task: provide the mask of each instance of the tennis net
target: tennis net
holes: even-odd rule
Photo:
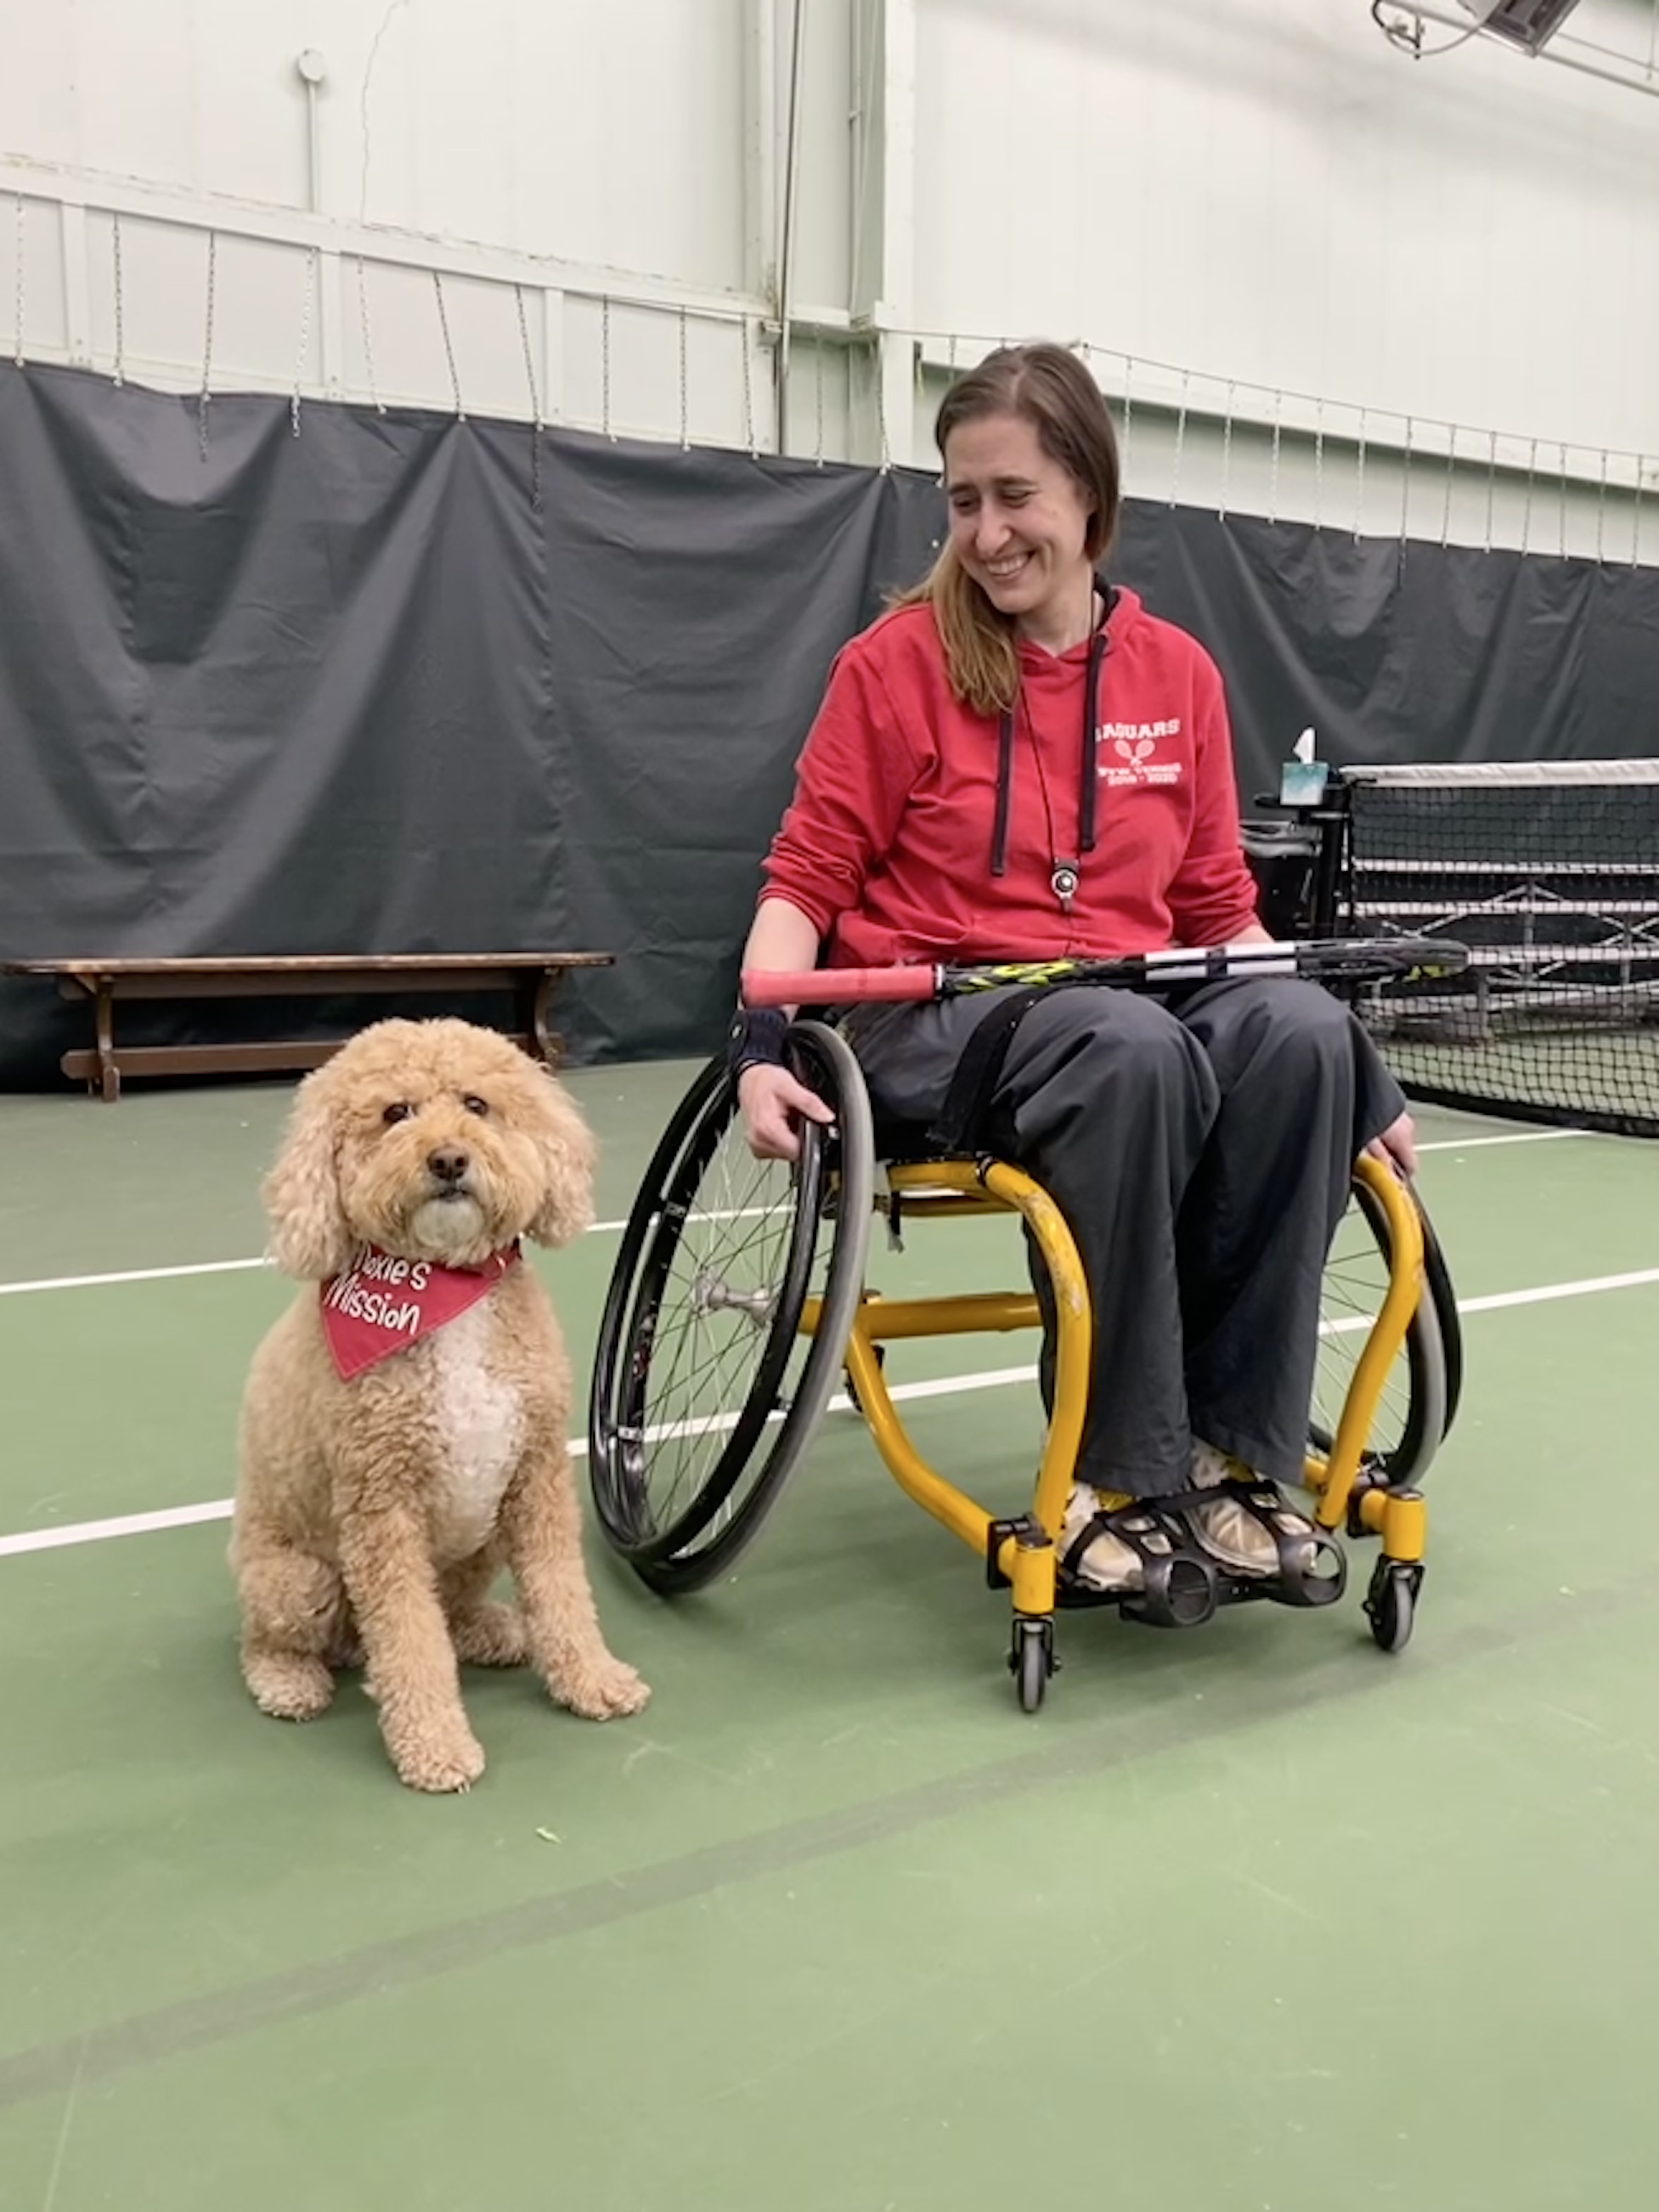
[[[1359,934],[1443,935],[1471,948],[1469,967],[1455,977],[1395,982],[1367,989],[1360,1008],[1402,1085],[1416,1097],[1522,1118],[1648,1137],[1659,1136],[1659,759],[1345,768],[1348,820],[1341,884],[1342,930]]]

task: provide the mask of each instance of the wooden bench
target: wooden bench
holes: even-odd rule
[[[554,1066],[562,1053],[562,1041],[548,1029],[548,1010],[554,994],[569,969],[611,965],[612,955],[590,952],[516,952],[513,953],[310,956],[196,958],[0,960],[0,974],[54,978],[64,999],[90,1000],[94,1012],[95,1044],[64,1054],[61,1068],[111,1103],[119,1099],[122,1077],[201,1073],[239,1074],[309,1069],[326,1060],[345,1039],[120,1047],[113,1037],[115,1002],[428,993],[510,994],[515,1005],[515,1042]]]

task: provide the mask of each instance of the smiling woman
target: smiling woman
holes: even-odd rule
[[[1119,515],[1119,453],[1104,401],[1085,363],[1062,346],[1002,348],[951,387],[935,425],[950,506],[950,534],[929,577],[842,653],[798,768],[795,796],[773,845],[744,964],[747,972],[825,968],[822,997],[834,1006],[837,968],[1100,956],[1266,940],[1241,842],[1229,721],[1219,671],[1195,639],[1150,613],[1103,570]],[[879,1117],[928,1127],[973,1074],[975,1139],[1030,1170],[1070,1223],[1088,1278],[1094,1321],[1091,1406],[1062,1538],[1065,1570],[1107,1592],[1167,1586],[1174,1561],[1212,1591],[1219,1571],[1255,1576],[1288,1602],[1314,1602],[1316,1533],[1267,1486],[1299,1480],[1317,1344],[1319,1282],[1358,1153],[1379,1140],[1409,1168],[1413,1133],[1400,1091],[1348,1011],[1311,983],[1252,978],[1139,994],[1096,988],[841,1010]],[[732,1060],[751,1147],[762,1156],[794,1157],[796,1118],[824,1111],[786,1065],[783,1018],[750,1012],[733,1024]]]

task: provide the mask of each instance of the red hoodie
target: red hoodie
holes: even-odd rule
[[[1120,589],[1109,619],[1097,702],[1097,843],[1082,854],[1079,807],[1087,641],[1057,657],[1027,641],[1020,645],[1023,700],[1015,723],[1005,873],[992,874],[1000,748],[998,719],[974,713],[951,693],[934,615],[925,603],[890,612],[842,648],[798,765],[795,795],[770,849],[762,896],[787,898],[818,926],[827,966],[1114,954],[1227,942],[1256,920],[1256,888],[1242,852],[1231,736],[1219,671],[1188,634],[1146,612],[1135,593]],[[1068,915],[1050,882],[1059,860],[1076,865],[1079,882]]]

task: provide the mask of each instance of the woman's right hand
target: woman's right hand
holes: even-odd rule
[[[799,1082],[787,1068],[773,1065],[754,1065],[745,1069],[738,1079],[738,1096],[750,1149],[758,1158],[793,1161],[799,1154],[799,1116],[829,1126],[835,1117],[826,1101]]]

